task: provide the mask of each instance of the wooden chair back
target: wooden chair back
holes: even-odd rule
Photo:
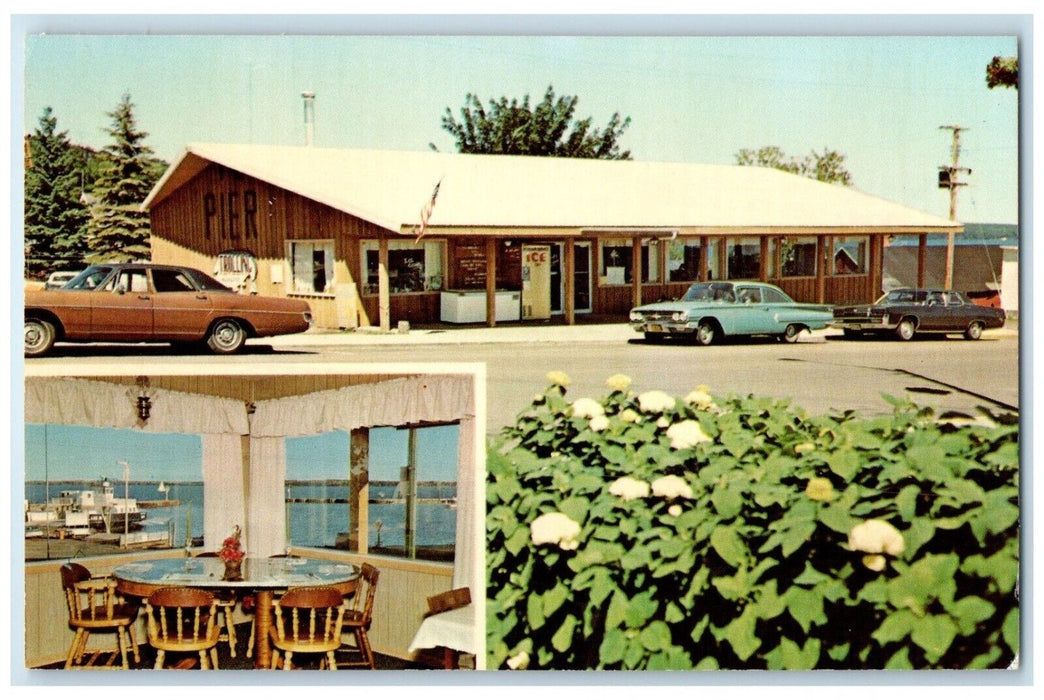
[[[376,589],[380,573],[378,569],[371,564],[365,563],[361,565],[360,585],[348,605],[357,624],[368,625],[372,619],[372,613]]]
[[[274,606],[275,618],[275,640],[292,646],[298,643],[313,644],[339,643],[344,614],[342,594],[335,588],[329,587],[290,588]]]
[[[116,583],[114,579],[106,578],[94,578],[89,570],[81,564],[70,562],[62,566],[60,572],[71,622],[75,625],[90,623],[114,623],[114,619],[117,615],[117,606]]]
[[[216,641],[218,632],[215,626],[217,607],[214,595],[207,591],[190,588],[166,588],[155,591],[148,597],[146,607],[149,639],[150,643],[171,644],[184,648],[190,648],[197,644],[209,644],[211,640]]]

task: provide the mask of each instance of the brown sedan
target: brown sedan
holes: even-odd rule
[[[248,337],[261,337],[302,332],[310,327],[312,318],[308,304],[300,300],[237,294],[201,271],[190,268],[147,264],[99,264],[85,269],[63,287],[55,290],[26,291],[24,355],[28,357],[42,356],[50,351],[56,341],[77,342],[113,341],[118,342],[167,342],[175,344],[204,344],[215,353],[232,353],[240,349]]]

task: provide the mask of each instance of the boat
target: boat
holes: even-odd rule
[[[146,513],[139,508],[136,498],[116,498],[113,487],[107,480],[103,480],[98,488],[64,490],[44,504],[25,504],[25,522],[27,528],[64,530],[69,535],[86,535],[92,531],[103,532],[127,532],[141,530],[145,525]]]

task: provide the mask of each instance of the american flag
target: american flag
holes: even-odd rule
[[[423,206],[420,213],[421,217],[421,222],[417,237],[418,241],[424,234],[436,201],[441,183],[441,178],[437,183],[434,188],[429,202]]]

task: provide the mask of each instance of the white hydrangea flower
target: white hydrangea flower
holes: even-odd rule
[[[624,501],[647,497],[650,492],[649,484],[644,481],[625,476],[619,478],[612,483],[609,488],[609,492],[614,495],[621,497]]]
[[[862,562],[865,567],[873,571],[878,572],[883,571],[886,565],[886,558],[880,554],[867,554],[862,557]]]
[[[660,417],[657,421],[656,425],[662,429],[668,428],[671,424],[669,420],[665,417]]]
[[[581,529],[580,525],[563,513],[553,512],[543,514],[534,520],[530,525],[532,542],[536,545],[555,544],[564,550],[574,550],[578,548],[578,539]]]
[[[706,385],[701,385],[688,394],[685,398],[685,403],[703,409],[714,407],[713,398],[709,395]]]
[[[632,379],[624,374],[615,374],[607,379],[606,384],[613,391],[624,392],[630,387]]]
[[[680,516],[682,514],[683,510],[681,506],[677,504],[672,504],[674,505],[669,506],[668,511],[669,515],[676,517]]]
[[[641,393],[638,397],[638,401],[640,409],[645,412],[656,413],[660,413],[674,408],[676,404],[676,399],[663,391],[657,390]]]
[[[600,415],[590,418],[589,425],[590,429],[596,432],[600,432],[609,427],[609,419],[604,415]]]
[[[694,446],[700,443],[711,442],[712,438],[704,432],[699,422],[692,420],[686,420],[670,426],[667,430],[667,435],[671,440],[671,446],[675,449],[683,449]]]
[[[621,421],[628,423],[637,423],[641,421],[641,415],[632,409],[628,408],[622,411],[619,415]]]
[[[558,371],[551,371],[545,376],[548,382],[553,385],[563,387],[568,387],[571,382],[570,378],[564,372]]]
[[[886,521],[878,519],[871,519],[854,526],[849,534],[848,542],[850,549],[871,554],[887,554],[893,556],[897,556],[905,550],[905,541],[902,534],[892,525]]]
[[[506,660],[506,665],[513,670],[523,670],[528,667],[530,660],[530,655],[524,650]]]
[[[680,477],[675,475],[668,475],[653,481],[651,485],[653,494],[671,500],[678,498],[693,498],[693,493],[692,489],[686,481]]]
[[[572,415],[580,417],[593,418],[596,416],[604,416],[605,413],[604,408],[599,401],[589,398],[579,398],[572,403]]]

